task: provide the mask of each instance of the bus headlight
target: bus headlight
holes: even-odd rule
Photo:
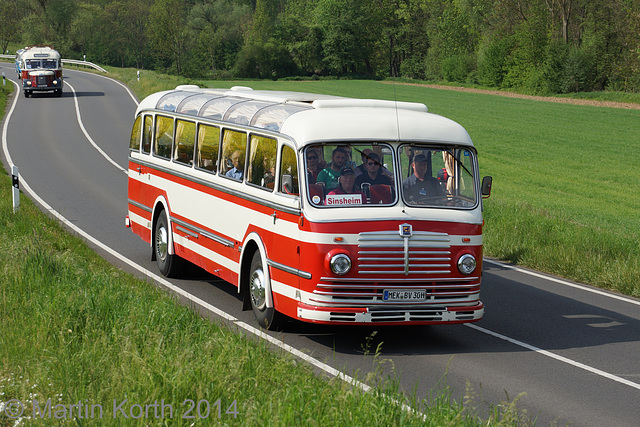
[[[32,84],[33,83],[29,80],[27,80],[26,83],[27,86],[31,86]]]
[[[53,80],[52,84],[55,86],[59,85],[58,84],[58,81],[57,80]]]
[[[474,256],[470,254],[463,254],[459,259],[457,265],[460,272],[464,275],[469,275],[473,273],[475,269],[477,264],[476,260]]]
[[[333,255],[330,260],[330,267],[332,272],[337,275],[343,275],[347,274],[350,270],[352,265],[351,260],[346,254],[341,253]]]

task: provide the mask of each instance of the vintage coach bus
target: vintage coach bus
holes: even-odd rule
[[[63,91],[62,61],[59,52],[55,50],[50,46],[37,45],[27,47],[16,56],[16,66],[21,74],[22,86],[25,97],[29,97],[34,91],[53,91],[56,96],[61,96]]]
[[[252,90],[243,86],[224,90],[182,86],[152,95],[139,103],[131,136],[129,152],[127,226],[149,244],[161,272],[167,276],[178,276],[185,259],[238,287],[243,296],[244,309],[253,309],[258,323],[267,329],[277,326],[285,317],[325,324],[432,324],[474,322],[483,316],[484,307],[479,298],[482,269],[482,196],[490,193],[491,179],[487,176],[480,184],[476,151],[467,132],[453,121],[428,112],[424,104],[336,97],[303,93]]]

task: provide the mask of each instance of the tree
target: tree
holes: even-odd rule
[[[19,27],[21,12],[19,5],[19,0],[3,0],[0,4],[0,47],[2,50],[2,54],[6,52],[10,42],[18,42]]]
[[[246,34],[245,43],[238,56],[234,70],[240,77],[274,78],[282,77],[296,73],[295,64],[283,41],[277,37],[276,22],[281,10],[281,3],[269,0],[257,0],[252,23]]]
[[[150,9],[148,33],[152,45],[156,53],[158,61],[166,67],[173,67],[178,76],[182,74],[183,59],[189,47],[190,37],[187,18],[188,16],[189,4],[180,0],[156,0],[154,4]]]
[[[221,69],[231,69],[243,44],[243,29],[248,27],[251,17],[250,6],[231,2],[227,0],[209,0],[196,4],[191,10],[189,16],[189,26],[195,33],[197,49],[203,56],[203,68],[214,71]]]
[[[315,18],[322,33],[323,60],[329,72],[340,75],[363,73],[372,74],[372,67],[370,61],[374,48],[375,40],[379,38],[379,32],[380,28],[375,8],[370,6],[373,4],[366,0],[319,0],[315,12]]]

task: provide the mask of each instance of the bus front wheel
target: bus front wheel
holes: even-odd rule
[[[165,213],[161,212],[156,222],[154,237],[154,243],[153,248],[156,261],[159,269],[162,274],[167,277],[177,277],[181,267],[181,261],[180,257],[174,254],[172,256],[169,252],[169,235],[170,231]]]
[[[267,307],[266,300],[267,292],[270,292],[270,286],[268,286],[267,279],[265,275],[263,263],[259,251],[256,251],[253,256],[251,264],[249,279],[249,289],[251,306],[257,321],[260,326],[271,331],[278,328],[282,325],[282,315],[276,311],[274,307]]]

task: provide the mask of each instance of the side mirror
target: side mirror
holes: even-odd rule
[[[287,174],[283,174],[281,177],[281,192],[288,194],[291,194],[293,186],[293,180],[292,175]]]
[[[481,190],[483,198],[489,197],[491,193],[492,183],[492,177],[490,176],[484,176],[482,182],[482,186]]]

